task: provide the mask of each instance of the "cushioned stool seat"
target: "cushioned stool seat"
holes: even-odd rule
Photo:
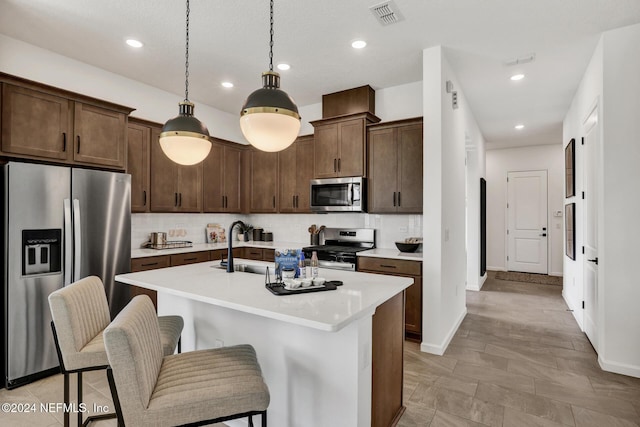
[[[141,295],[134,298],[104,331],[105,345],[110,365],[108,375],[120,424],[139,427],[148,426],[171,426],[205,422],[219,422],[235,418],[248,417],[251,426],[251,415],[262,414],[262,424],[266,427],[266,412],[270,399],[268,388],[264,382],[254,349],[249,344],[163,356],[158,322],[150,298]]]
[[[73,283],[50,294],[48,299],[53,320],[52,328],[61,369],[64,376],[64,402],[69,404],[69,373],[77,373],[78,377],[77,391],[78,397],[78,404],[82,402],[82,371],[106,369],[109,364],[104,344],[103,335],[104,330],[110,322],[110,314],[104,286],[100,278],[91,276]],[[161,330],[161,335],[163,354],[173,354],[179,342],[184,322],[180,316],[164,316],[158,319]],[[65,427],[69,425],[69,412],[64,412],[64,423]],[[82,412],[78,411],[78,425],[82,424]],[[107,414],[106,416],[93,418],[96,419],[112,417],[116,414]]]

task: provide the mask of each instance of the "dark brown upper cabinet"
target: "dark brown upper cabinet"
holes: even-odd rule
[[[126,163],[127,118],[132,109],[4,74],[0,73],[0,81],[2,85],[2,102],[1,125],[2,131],[1,156],[51,161],[66,164],[80,164],[124,171]]]
[[[374,213],[422,213],[423,207],[423,130],[422,119],[409,119],[370,126],[368,130],[368,163],[369,167],[368,188],[369,212]]]
[[[314,139],[313,135],[308,135],[297,138],[291,146],[284,150],[278,153],[279,189],[279,212],[288,213],[301,213],[310,212],[310,181],[313,177]]]
[[[241,164],[242,149],[234,146],[239,144],[229,143],[212,137],[212,149],[208,156],[204,161],[204,166],[203,175],[204,179],[203,186],[203,200],[204,212],[222,212],[237,213],[241,212]]]
[[[366,176],[366,128],[369,123],[377,123],[380,119],[370,113],[360,113],[336,118],[319,120],[311,122],[314,127],[314,178],[346,177],[355,176]]]

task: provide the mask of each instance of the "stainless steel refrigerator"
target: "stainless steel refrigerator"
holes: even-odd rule
[[[114,275],[130,271],[130,175],[103,171],[14,162],[3,165],[2,199],[4,204],[2,222],[3,245],[2,258],[3,302],[2,330],[4,341],[3,379],[7,388],[19,386],[55,372],[59,365],[50,327],[51,318],[48,301],[50,293],[83,277],[94,275],[102,278],[113,317],[128,302],[129,292],[127,286],[114,283]]]

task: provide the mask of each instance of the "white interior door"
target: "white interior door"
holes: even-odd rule
[[[508,196],[507,213],[508,218],[507,241],[508,252],[507,259],[507,270],[512,271],[546,274],[548,273],[547,212],[547,170],[538,171],[509,172],[507,179]]]
[[[584,209],[583,218],[584,228],[583,232],[584,240],[583,273],[584,286],[583,293],[584,302],[583,306],[584,330],[597,352],[598,349],[597,331],[598,281],[598,263],[597,214],[598,204],[597,179],[599,168],[598,164],[600,145],[598,113],[596,108],[585,122],[584,155],[583,181],[584,185]]]

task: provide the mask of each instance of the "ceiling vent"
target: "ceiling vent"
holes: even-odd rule
[[[393,1],[387,1],[370,7],[371,11],[381,25],[388,25],[396,23],[403,20],[403,17],[400,13],[397,7]]]
[[[506,66],[511,66],[523,64],[528,63],[535,61],[535,57],[536,57],[535,53],[531,53],[529,54],[524,56],[513,58],[511,58],[505,61]]]

